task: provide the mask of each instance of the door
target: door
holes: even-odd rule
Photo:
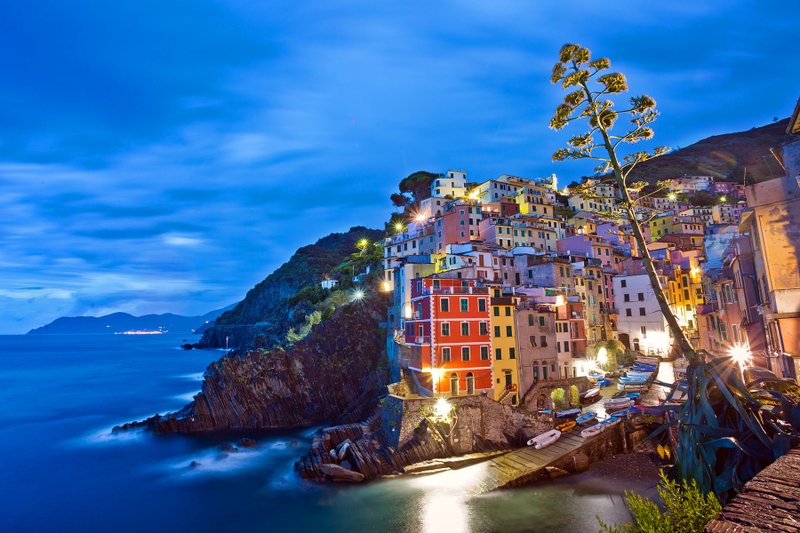
[[[454,396],[458,396],[458,378],[457,374],[453,373],[450,377],[450,394]]]
[[[506,390],[510,390],[512,385],[512,375],[510,371],[505,371],[505,384]]]
[[[469,395],[473,395],[475,391],[474,390],[474,375],[470,372],[469,372],[466,377],[467,393]]]

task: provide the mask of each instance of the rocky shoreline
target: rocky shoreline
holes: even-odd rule
[[[315,327],[308,336],[288,348],[227,355],[209,366],[205,373],[201,391],[192,402],[179,411],[117,426],[114,431],[145,428],[157,434],[180,433],[184,434],[238,430],[290,429],[333,422],[338,423],[355,422],[367,418],[387,390],[388,373],[384,355],[385,333],[381,326],[386,311],[385,302],[376,299],[341,307],[327,320]]]

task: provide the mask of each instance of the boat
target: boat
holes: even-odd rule
[[[658,365],[660,361],[660,359],[656,357],[652,357],[644,356],[640,355],[635,358],[635,362],[645,364]]]
[[[559,424],[555,425],[554,429],[556,429],[563,433],[564,433],[576,427],[576,422],[572,420],[564,422],[563,422]]]
[[[600,387],[605,387],[611,385],[611,381],[609,379],[605,378],[601,380],[598,380],[597,382],[597,386]]]
[[[628,397],[627,395],[630,394],[622,390],[612,395],[612,399],[616,399]]]
[[[581,410],[577,408],[569,409],[563,411],[559,411],[555,413],[555,418],[573,418],[580,414]]]
[[[537,436],[527,441],[528,446],[534,446],[535,449],[541,449],[553,443],[560,438],[561,434],[560,430],[553,429]]]
[[[599,399],[601,390],[599,386],[588,390],[580,394],[579,398],[581,403],[592,403],[598,399]]]
[[[588,438],[596,435],[603,431],[608,425],[602,424],[598,424],[593,426],[583,429],[580,434],[584,438]]]
[[[633,400],[627,397],[625,398],[611,399],[604,402],[603,406],[607,411],[612,410],[619,410],[628,408],[633,405]]]
[[[598,414],[592,411],[587,411],[582,414],[576,418],[575,422],[580,425],[582,425],[596,418]]]

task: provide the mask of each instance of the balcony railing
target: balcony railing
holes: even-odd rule
[[[407,344],[429,344],[431,340],[431,336],[425,336],[414,335],[410,336],[406,336],[405,340]]]
[[[437,295],[488,295],[489,291],[488,287],[443,287],[439,288],[426,288],[418,295],[428,295],[432,294]]]

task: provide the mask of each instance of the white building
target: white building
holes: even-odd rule
[[[453,198],[458,198],[466,196],[466,171],[450,170],[445,174],[441,175],[431,182],[431,196],[444,197],[449,196]]]
[[[621,342],[633,350],[638,350],[649,355],[655,355],[664,357],[669,355],[672,343],[666,321],[661,311],[647,273],[631,275],[622,274],[614,277],[613,282],[615,306],[617,310],[617,331]],[[666,287],[666,281],[662,281],[662,285]]]
[[[332,289],[338,285],[340,281],[333,279],[325,279],[320,284],[322,289]]]

